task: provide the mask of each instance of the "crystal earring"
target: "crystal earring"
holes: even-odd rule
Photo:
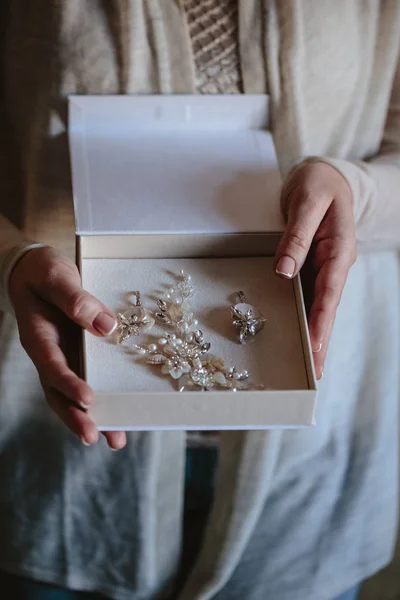
[[[241,290],[237,295],[238,299],[238,303],[231,307],[231,314],[234,327],[239,328],[239,341],[243,344],[247,342],[249,338],[254,337],[257,333],[263,329],[266,319],[256,308],[248,303],[244,294]]]
[[[155,323],[155,319],[152,312],[142,306],[140,291],[136,291],[132,293],[135,297],[135,304],[128,310],[123,313],[118,313],[117,316],[118,322],[117,333],[119,334],[118,343],[120,344],[132,336],[138,336],[151,330]]]

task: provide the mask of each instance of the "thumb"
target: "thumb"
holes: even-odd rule
[[[280,242],[276,253],[275,268],[277,274],[285,278],[291,278],[298,274],[303,265],[309,251],[315,235],[329,207],[329,198],[312,198],[308,194],[301,193],[291,202],[288,214],[288,222]]]
[[[115,315],[97,299],[82,288],[79,272],[74,265],[58,265],[56,273],[40,292],[42,297],[56,306],[70,319],[83,328],[95,335],[107,336],[113,333],[117,327],[118,323]]]

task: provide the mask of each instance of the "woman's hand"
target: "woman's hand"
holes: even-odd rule
[[[317,377],[322,377],[329,340],[337,309],[350,268],[354,264],[357,255],[351,190],[345,178],[333,167],[321,161],[314,160],[304,163],[289,175],[283,187],[281,199],[284,213],[287,218],[287,225],[276,255],[276,273],[284,278],[292,278],[299,272],[308,256],[314,272],[314,288],[309,314],[309,329]]]
[[[75,374],[73,361],[77,359],[77,335],[79,326],[98,336],[108,336],[117,326],[116,317],[95,298],[82,289],[79,272],[75,265],[63,254],[51,248],[40,248],[29,251],[16,265],[10,278],[10,295],[15,311],[22,345],[36,366],[46,398],[50,406],[61,419],[85,444],[90,445],[98,441],[98,431],[96,426],[85,410],[93,403],[93,393],[89,386]],[[105,436],[110,447],[114,449],[122,448],[126,443],[125,432],[107,432]]]

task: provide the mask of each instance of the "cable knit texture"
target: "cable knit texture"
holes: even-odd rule
[[[227,94],[241,93],[241,82],[238,37],[238,0],[222,0],[218,2],[211,0],[184,0],[184,5],[189,25],[189,31],[193,47],[193,53],[196,69],[196,88],[199,93],[210,94],[222,93]]]

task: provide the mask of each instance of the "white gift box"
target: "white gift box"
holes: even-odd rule
[[[191,275],[196,291],[192,306],[212,353],[222,357],[227,364],[250,371],[252,382],[265,386],[261,391],[235,391],[179,392],[173,379],[162,374],[159,366],[149,365],[131,349],[134,343],[153,341],[154,336],[160,337],[164,330],[158,325],[147,335],[118,345],[114,336],[103,340],[84,332],[82,348],[84,375],[96,394],[96,402],[90,412],[100,429],[150,430],[161,429],[259,429],[300,427],[313,425],[317,390],[299,277],[289,281],[278,278],[273,271],[273,259],[283,226],[279,205],[280,178],[272,138],[267,129],[268,100],[266,96],[74,96],[70,97],[69,130],[79,266],[84,287],[116,312],[127,310],[134,290],[140,290],[144,307],[155,311],[158,296],[175,283],[175,275],[182,269]],[[239,289],[244,291],[248,302],[260,310],[267,319],[266,327],[249,343],[241,346],[231,320],[230,308]]]

